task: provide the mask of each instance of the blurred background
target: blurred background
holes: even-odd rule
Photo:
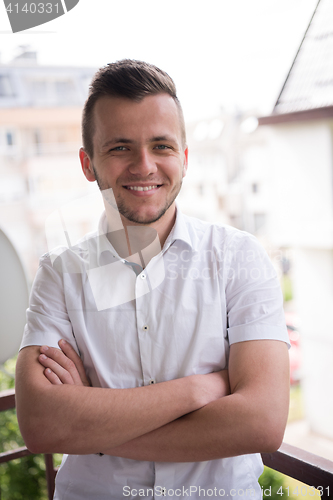
[[[142,59],[161,67],[174,78],[184,110],[189,148],[189,168],[179,200],[183,212],[208,221],[228,224],[254,234],[265,247],[280,277],[291,348],[291,407],[285,438],[286,442],[333,460],[333,244],[333,2],[328,0],[209,0],[202,2],[183,0],[157,4],[149,0],[114,2],[110,0],[80,0],[79,4],[65,15],[45,25],[12,35],[4,6],[0,8],[0,228],[20,257],[29,288],[37,269],[39,256],[48,250],[45,235],[45,223],[49,215],[61,206],[96,191],[96,186],[85,181],[78,159],[78,150],[81,145],[80,121],[91,78],[98,67],[123,58]],[[0,389],[10,388],[15,360],[0,359],[7,374],[1,375]],[[0,467],[0,487],[8,483],[8,472]],[[2,323],[0,334],[0,353],[7,335]],[[89,221],[82,220],[82,232],[89,230]],[[6,450],[6,437],[1,437],[0,446]]]

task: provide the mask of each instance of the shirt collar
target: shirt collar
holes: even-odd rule
[[[163,246],[162,253],[163,253],[173,244],[177,241],[182,241],[192,249],[195,249],[190,235],[188,229],[184,216],[176,204],[176,220]],[[97,253],[98,261],[101,266],[105,259],[105,252],[112,255],[112,257],[118,260],[123,260],[117,253],[110,242],[106,235],[107,233],[107,221],[105,211],[101,215],[98,226],[97,243]]]
[[[175,223],[168,236],[166,240],[163,248],[163,252],[167,250],[173,243],[178,240],[182,241],[186,244],[192,249],[194,249],[194,245],[190,236],[186,222],[184,216],[176,204],[176,218]]]
[[[107,237],[108,227],[107,223],[106,214],[104,210],[99,221],[97,235],[97,258],[99,265],[105,265],[105,260],[108,261],[110,260],[110,257],[117,260],[122,260],[117,253]]]

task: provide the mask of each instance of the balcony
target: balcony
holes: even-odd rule
[[[333,462],[295,447],[284,443],[277,452],[269,454],[262,454],[262,458],[265,465],[273,469],[299,481],[309,486],[313,486],[321,491],[321,498],[326,499],[333,498]],[[44,455],[46,468],[46,475],[48,495],[49,500],[53,498],[55,478],[57,472],[53,464],[53,456],[49,454]],[[15,408],[15,390],[0,391],[0,412]],[[17,449],[5,452],[0,454],[0,464],[12,460],[32,454],[25,446]]]

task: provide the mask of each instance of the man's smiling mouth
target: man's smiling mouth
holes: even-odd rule
[[[129,190],[140,191],[148,191],[154,189],[156,189],[162,185],[151,185],[149,186],[124,186],[125,188]]]

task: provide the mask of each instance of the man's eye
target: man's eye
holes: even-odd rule
[[[166,149],[170,149],[170,147],[166,145],[164,145],[160,144],[162,145],[157,145],[156,148],[159,149],[163,150]]]
[[[128,149],[124,146],[119,146],[117,147],[113,148],[109,151],[125,151]]]

